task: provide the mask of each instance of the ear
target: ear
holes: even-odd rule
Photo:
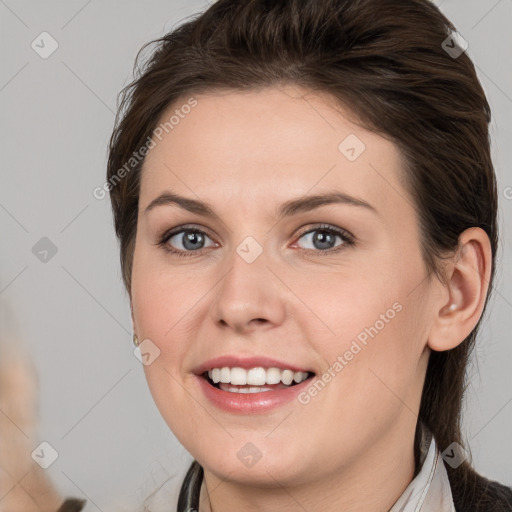
[[[445,351],[456,347],[470,334],[480,319],[485,304],[491,272],[492,262],[492,252],[488,235],[480,228],[474,227],[466,230],[459,236],[459,249],[448,267],[447,279],[444,293],[438,304],[439,309],[430,331],[427,344],[433,351]]]

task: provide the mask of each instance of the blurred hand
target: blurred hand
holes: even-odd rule
[[[56,512],[63,501],[42,468],[32,459],[31,454],[37,444],[36,425],[37,377],[35,369],[28,356],[23,353],[21,341],[13,332],[6,333],[6,323],[12,323],[12,315],[9,319],[4,309],[5,305],[0,304],[0,318],[2,325],[0,329],[0,512]]]

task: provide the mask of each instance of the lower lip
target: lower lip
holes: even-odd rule
[[[199,384],[206,397],[217,407],[227,412],[245,414],[252,414],[265,412],[273,409],[292,401],[297,395],[311,384],[312,378],[309,378],[298,384],[285,388],[272,391],[266,391],[254,393],[240,393],[224,391],[213,386],[203,376],[196,376],[199,381]]]

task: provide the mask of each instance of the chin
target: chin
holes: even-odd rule
[[[264,447],[262,442],[258,443],[261,448],[260,455],[248,444],[235,443],[243,445],[241,449],[228,447],[206,453],[197,453],[196,459],[205,470],[212,473],[221,480],[227,479],[242,484],[272,488],[278,484],[282,485],[297,485],[297,483],[308,481],[311,477],[311,472],[301,450],[297,449],[293,454],[283,453],[282,449]]]

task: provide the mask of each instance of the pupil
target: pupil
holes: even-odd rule
[[[202,237],[200,233],[194,232],[190,232],[192,233],[185,234],[184,237],[184,247],[188,249],[197,249],[197,247],[188,245],[190,241],[192,244],[196,243],[196,244],[201,242]]]
[[[330,242],[332,242],[333,236],[331,233],[324,231],[318,231],[316,237],[314,237],[314,241],[319,243],[320,247],[316,247],[319,248],[330,248]],[[328,242],[325,241],[328,240]]]

